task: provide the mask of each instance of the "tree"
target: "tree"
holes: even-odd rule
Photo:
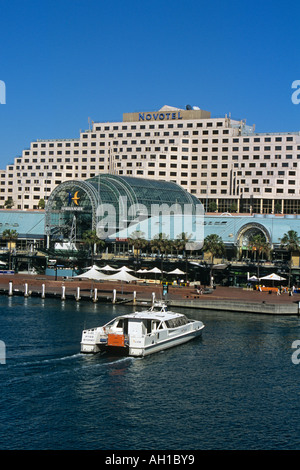
[[[9,269],[11,269],[11,254],[12,242],[18,239],[18,235],[17,231],[8,229],[7,229],[2,232],[1,238],[7,241],[8,242],[9,254]]]
[[[277,201],[275,204],[274,209],[275,213],[281,213],[282,207],[281,202]]]
[[[203,249],[204,252],[209,252],[211,255],[210,279],[210,283],[212,286],[212,277],[214,258],[217,256],[223,256],[225,253],[225,246],[223,242],[221,237],[216,234],[212,234],[207,236],[204,240]]]
[[[184,253],[186,268],[186,282],[188,279],[188,271],[187,252],[187,245],[189,242],[192,236],[193,235],[189,235],[185,232],[183,232],[177,236],[177,240],[175,242],[175,246],[176,246],[178,250],[182,250]]]
[[[215,201],[211,201],[209,204],[209,211],[212,212],[216,212],[218,208],[217,203]]]
[[[9,198],[5,201],[4,205],[6,209],[9,209],[13,207],[14,206],[14,202],[12,198],[13,197],[7,197]]]
[[[252,251],[257,253],[258,255],[256,259],[257,263],[257,276],[259,279],[259,258],[262,253],[264,253],[268,256],[269,256],[270,250],[270,245],[262,234],[258,233],[260,234],[253,235],[249,241],[250,249],[251,247]]]
[[[161,276],[163,279],[163,257],[166,252],[170,250],[171,244],[170,240],[169,240],[167,235],[163,233],[159,233],[158,235],[154,236],[154,238],[150,241],[150,245],[152,252],[154,251],[158,251],[161,256],[161,272],[162,270]]]
[[[97,230],[88,230],[83,233],[83,240],[84,244],[88,245],[90,249],[92,261],[92,265],[94,262],[94,257],[96,250],[96,246],[101,244],[101,248],[105,246],[105,242],[98,237],[96,231]]]
[[[167,251],[168,251],[170,245],[169,244],[168,236],[163,233],[159,233],[158,235],[154,236],[155,237],[151,240],[150,244],[152,252],[154,251],[158,251],[161,254],[166,252]]]
[[[146,239],[144,237],[144,232],[137,230],[133,232],[131,237],[129,238],[128,239],[128,243],[133,246],[134,250],[136,250],[137,260],[137,265],[138,263],[140,250],[145,247],[148,243]]]
[[[300,237],[299,237],[297,232],[293,230],[291,230],[286,233],[283,236],[281,240],[281,247],[283,248],[290,253],[289,268],[289,287],[290,285],[291,276],[292,260],[292,253],[295,252],[299,252],[300,250]]]
[[[236,203],[234,201],[230,206],[229,208],[230,212],[237,212],[238,207]]]
[[[45,201],[42,197],[39,201],[38,206],[39,209],[45,209]]]

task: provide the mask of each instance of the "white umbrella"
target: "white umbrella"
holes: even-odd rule
[[[136,272],[139,273],[147,273],[148,272],[147,269],[140,269]]]
[[[107,279],[108,276],[101,272],[96,269],[92,268],[91,269],[83,274],[79,274],[81,275],[74,276],[74,278],[80,278],[92,280],[98,280]]]
[[[131,269],[125,266],[121,266],[123,267],[117,269],[118,271],[122,270],[123,271],[130,272],[128,271],[133,271],[133,269]]]
[[[249,277],[248,280],[249,281],[256,281],[259,279],[257,277],[253,275],[254,276]]]
[[[152,269],[147,271],[149,273],[160,273],[164,272],[159,269],[160,268],[155,267],[153,268]]]
[[[138,278],[133,276],[124,270],[122,270],[112,275],[106,277],[107,280],[118,280],[128,282],[139,280]]]
[[[118,270],[108,265],[105,266],[100,268],[97,269],[99,269],[107,271],[116,271]]]
[[[83,269],[87,270],[86,269],[90,270],[91,269],[97,269],[97,270],[102,269],[97,266],[95,265],[92,266],[91,266],[83,268]]]
[[[177,275],[181,274],[185,274],[185,272],[184,272],[178,268],[177,268],[172,271],[167,273],[170,274],[179,274]]]
[[[286,280],[286,278],[282,277],[275,273],[273,273],[271,274],[260,278],[260,280],[273,280],[275,281]]]

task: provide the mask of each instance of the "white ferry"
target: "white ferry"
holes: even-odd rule
[[[178,345],[186,342],[196,337],[201,335],[204,325],[201,321],[193,320],[188,319],[185,315],[168,311],[166,305],[155,303],[149,310],[118,316],[103,326],[85,330],[82,332],[81,347],[81,353],[96,353],[106,351],[115,354],[134,356],[144,356]]]

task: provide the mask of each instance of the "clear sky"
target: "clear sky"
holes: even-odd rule
[[[0,79],[6,83],[6,104],[0,104],[0,169],[4,169],[36,139],[67,138],[78,138],[80,130],[88,129],[88,118],[94,121],[122,121],[123,112],[152,111],[167,105],[184,108],[188,103],[212,112],[212,117],[219,117],[231,112],[232,118],[246,119],[247,124],[256,124],[256,132],[300,131],[300,106],[292,103],[292,82],[300,79],[299,1],[258,0],[114,0],[0,0]]]

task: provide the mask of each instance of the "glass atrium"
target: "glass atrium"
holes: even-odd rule
[[[119,233],[130,224],[139,220],[144,220],[153,215],[153,208],[161,211],[163,207],[173,210],[179,207],[179,212],[188,206],[191,214],[195,214],[201,205],[197,198],[175,183],[118,175],[102,174],[84,181],[67,181],[57,186],[51,194],[46,207],[46,234],[52,241],[60,242],[81,240],[84,232],[88,230],[96,230],[99,237],[105,239],[114,234],[116,239]]]

